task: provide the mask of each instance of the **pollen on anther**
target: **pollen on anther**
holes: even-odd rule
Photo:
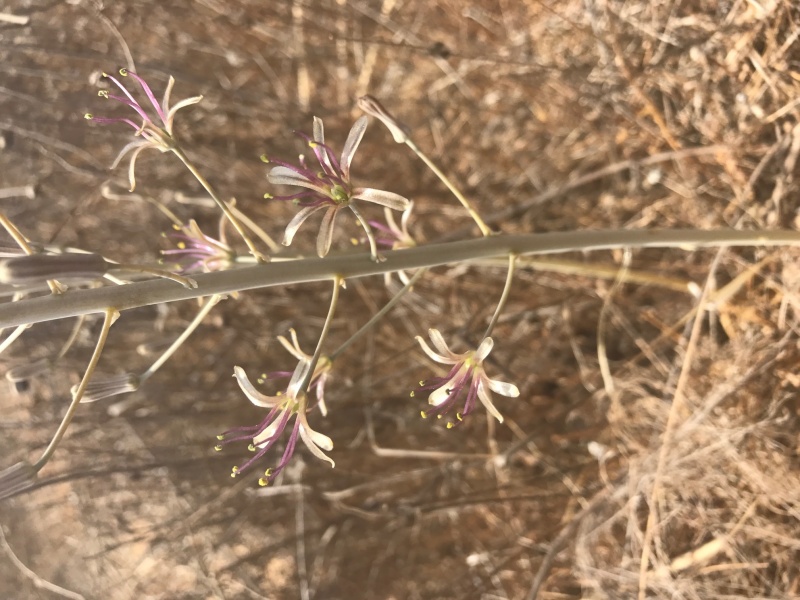
[[[426,419],[427,419],[427,415],[428,416],[425,411],[420,411],[421,418]]]
[[[84,117],[87,120],[91,120],[93,119],[93,115],[90,113],[86,113],[85,112]]]
[[[218,452],[222,450],[222,445],[215,445],[214,448],[214,450]]]
[[[263,478],[260,478],[258,481],[258,485],[262,487],[266,487],[268,484],[269,483],[267,479]]]
[[[127,68],[123,68],[125,67],[119,69],[119,74],[124,77],[128,76],[128,72]]]
[[[454,427],[454,423],[450,422],[448,422],[446,428],[448,429],[452,429]]]
[[[410,392],[410,397],[413,397],[411,398],[415,397],[415,392],[413,391]]]
[[[248,445],[248,451],[253,452],[257,449],[256,448],[255,445],[251,443],[251,444]]]
[[[261,161],[267,164],[271,163],[270,162],[269,158],[266,154],[262,154],[259,158]]]
[[[263,196],[264,199],[270,200],[274,198],[274,196],[273,195],[269,193],[265,193]]]

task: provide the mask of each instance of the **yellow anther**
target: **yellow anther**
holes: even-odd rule
[[[319,145],[314,141],[309,141],[308,144],[309,147],[312,148],[312,149],[317,147]]]
[[[359,244],[359,240],[356,238],[352,237],[351,239],[350,237],[350,243],[354,246],[360,245]]]
[[[237,474],[235,471],[231,473],[231,478],[235,478]]]
[[[411,398],[415,397],[415,392],[413,391],[410,392],[410,397],[413,397]]]
[[[265,193],[263,196],[264,199],[270,200],[274,198],[274,196],[273,195],[269,193]]]
[[[119,69],[119,74],[124,77],[128,76],[128,71],[125,67]]]
[[[458,421],[463,421],[463,415],[459,412],[456,413],[456,419],[457,417]]]
[[[455,425],[451,422],[448,422],[446,428],[448,429],[452,429],[454,426]]]
[[[264,487],[268,486],[269,482],[264,478],[260,478],[258,481],[258,485],[262,487]]]
[[[420,414],[423,419],[427,419],[427,415],[426,412],[421,410],[420,413]]]
[[[97,95],[106,99],[110,98],[109,97],[109,92],[106,90],[99,90]]]
[[[86,120],[90,120],[93,119],[93,115],[90,113],[86,113],[85,112],[84,117]]]
[[[238,466],[234,466],[232,469],[232,473],[237,474],[239,470],[239,468]]]
[[[248,449],[250,452],[254,452],[256,449],[255,445],[251,443],[251,444],[248,445]]]
[[[267,468],[264,473],[265,476],[268,477],[272,475],[273,469],[271,468]]]
[[[220,445],[215,445],[214,448],[214,450],[218,452],[222,450],[222,446]]]
[[[180,249],[186,249],[186,244],[182,241],[181,241],[177,243],[177,248]]]
[[[266,154],[262,154],[259,158],[264,163],[269,164],[270,162],[269,158]]]
[[[442,419],[443,417],[443,415],[439,414],[438,416],[437,414],[437,419]]]

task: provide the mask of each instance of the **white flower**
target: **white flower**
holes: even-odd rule
[[[421,391],[431,391],[428,401],[432,408],[421,413],[424,418],[434,414],[439,418],[450,411],[457,403],[462,392],[466,390],[466,396],[463,408],[456,415],[458,422],[472,412],[478,399],[497,420],[503,422],[503,417],[493,404],[490,391],[509,397],[518,397],[520,392],[517,387],[513,384],[489,378],[485,371],[483,363],[493,349],[493,341],[491,337],[484,338],[476,350],[460,354],[451,351],[440,332],[435,329],[429,329],[429,337],[436,350],[430,347],[420,335],[416,338],[423,350],[430,358],[439,363],[453,366],[445,377],[436,377],[420,382],[420,386],[413,392],[412,396]],[[448,423],[448,427],[452,427],[454,423]]]

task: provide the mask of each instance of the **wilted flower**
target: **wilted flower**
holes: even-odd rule
[[[221,451],[223,445],[238,441],[252,440],[249,449],[256,454],[240,465],[233,467],[231,476],[235,477],[264,456],[279,440],[290,421],[294,419],[284,452],[277,466],[267,469],[258,483],[263,486],[269,485],[287,465],[293,454],[298,438],[302,440],[305,445],[317,458],[329,462],[333,468],[335,464],[322,450],[330,451],[333,447],[333,441],[323,434],[315,431],[309,425],[306,414],[305,390],[299,389],[311,364],[307,360],[301,360],[294,371],[285,393],[274,396],[267,396],[256,390],[241,367],[234,367],[234,375],[241,389],[252,403],[256,406],[269,409],[269,413],[258,425],[232,429],[218,436],[221,443],[214,448]]]
[[[117,156],[111,168],[115,168],[128,153],[132,151],[129,167],[130,192],[135,189],[135,163],[138,156],[145,149],[152,148],[164,152],[173,150],[176,146],[173,136],[173,122],[176,112],[182,108],[202,101],[202,96],[193,97],[182,100],[172,107],[169,106],[171,92],[175,81],[173,77],[170,78],[161,103],[157,101],[149,85],[135,73],[124,68],[118,71],[122,77],[131,76],[141,87],[155,112],[157,119],[148,114],[149,108],[143,107],[116,77],[104,73],[103,77],[110,79],[122,92],[124,96],[112,94],[105,90],[99,90],[98,95],[104,98],[115,100],[132,108],[142,120],[141,125],[137,125],[131,118],[121,118],[97,117],[87,112],[85,118],[101,124],[115,123],[119,122],[127,124],[135,130],[134,135],[138,138],[125,146]]]
[[[408,128],[391,115],[375,97],[368,95],[360,97],[357,101],[357,106],[366,113],[377,118],[388,128],[396,143],[406,143],[409,139]]]
[[[322,258],[330,251],[336,215],[342,208],[350,208],[365,230],[369,239],[373,257],[377,258],[377,250],[369,225],[362,217],[353,201],[360,200],[377,204],[396,210],[403,210],[407,208],[409,200],[395,193],[369,188],[353,187],[350,178],[350,169],[353,157],[367,127],[367,117],[359,118],[350,131],[341,156],[338,160],[330,147],[325,144],[323,122],[314,116],[313,137],[301,134],[313,151],[322,171],[315,171],[307,165],[304,157],[300,156],[300,167],[263,157],[264,162],[277,164],[268,172],[269,183],[299,186],[306,189],[296,194],[265,197],[292,201],[302,208],[286,227],[283,244],[289,246],[299,227],[315,212],[326,210],[317,239],[317,253]]]
[[[370,225],[381,233],[375,238],[378,245],[391,250],[398,250],[416,247],[416,242],[410,234],[408,230],[408,224],[413,208],[413,200],[403,212],[399,226],[397,223],[392,212],[388,209],[384,209],[385,213],[386,224],[375,221],[370,221]],[[399,278],[403,284],[408,284],[410,279],[405,271],[398,271],[397,273]],[[388,285],[392,274],[388,272],[384,274],[385,283]]]
[[[224,240],[217,240],[203,233],[195,220],[190,220],[188,224],[181,227],[175,226],[176,232],[165,236],[177,241],[177,248],[161,251],[162,255],[176,260],[181,265],[181,272],[191,272],[202,271],[207,272],[223,270],[232,264],[237,256]]]
[[[431,391],[428,401],[432,408],[421,412],[423,419],[435,414],[439,418],[450,411],[457,403],[462,392],[466,389],[466,397],[463,409],[455,414],[458,422],[472,412],[476,404],[476,399],[480,400],[486,408],[500,423],[504,419],[492,402],[490,391],[509,397],[519,397],[519,389],[513,384],[492,379],[487,376],[483,364],[493,348],[493,341],[491,337],[485,337],[476,350],[460,354],[451,351],[440,332],[435,329],[429,329],[429,337],[437,351],[432,350],[420,335],[416,338],[425,353],[436,362],[453,366],[445,377],[436,377],[420,382],[420,386],[411,395],[424,391]],[[454,426],[451,421],[447,428]]]

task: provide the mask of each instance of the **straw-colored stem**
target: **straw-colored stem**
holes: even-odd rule
[[[263,256],[257,249],[240,222],[230,208],[217,194],[210,184],[188,158],[184,152],[178,147],[173,147],[172,151],[184,164],[218,206],[245,242],[251,254],[260,262],[267,262]]]
[[[328,335],[338,302],[340,289],[344,280],[339,276],[335,276],[333,280],[333,290],[328,313],[318,340],[318,342],[304,378],[299,387],[302,393],[302,397],[305,398],[305,393],[313,376],[316,366],[322,353],[323,346]],[[303,401],[303,410],[305,407],[305,401]]]
[[[499,319],[499,317],[506,303],[512,285],[517,255],[512,253],[508,257],[508,268],[506,280],[499,300],[497,306],[484,334],[482,340],[490,336]]]
[[[73,418],[85,390],[101,356],[111,326],[119,315],[118,311],[112,308],[106,308],[103,325],[92,356],[78,388],[74,391],[72,400],[63,419],[51,441],[38,461],[33,465],[33,469],[38,472],[49,461],[67,430]]]

